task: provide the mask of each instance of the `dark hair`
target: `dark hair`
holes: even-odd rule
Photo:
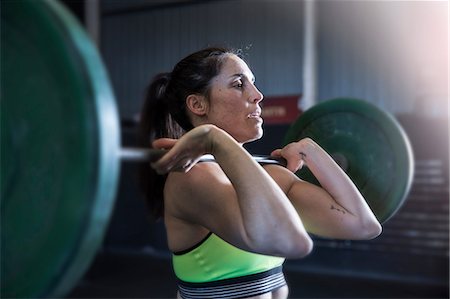
[[[141,112],[139,130],[139,142],[141,147],[149,147],[152,141],[158,138],[165,137],[179,139],[184,132],[194,128],[186,111],[186,98],[192,94],[202,94],[208,98],[212,79],[219,74],[225,57],[229,54],[234,54],[240,56],[238,52],[226,48],[210,47],[191,54],[177,63],[171,73],[163,73],[158,75],[151,81],[146,93],[144,104]],[[167,175],[159,175],[147,164],[143,163],[140,172],[140,184],[151,212],[157,219],[164,215],[164,204],[163,193],[164,185]]]

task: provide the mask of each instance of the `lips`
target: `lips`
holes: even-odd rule
[[[261,118],[261,110],[257,110],[249,114],[248,115],[247,117],[250,118]]]

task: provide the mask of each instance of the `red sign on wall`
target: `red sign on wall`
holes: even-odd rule
[[[298,107],[298,103],[302,95],[291,95],[289,96],[273,96],[265,97],[261,103],[262,109],[262,115],[265,124],[290,124],[294,122],[302,112]]]

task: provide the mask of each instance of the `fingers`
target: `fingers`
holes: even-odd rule
[[[163,158],[156,162],[151,164],[151,165],[155,170],[158,174],[165,174],[171,172],[180,172],[185,173],[191,170],[198,161],[197,160],[193,160],[189,158],[168,158],[166,157],[165,159]]]
[[[163,155],[160,159],[150,164],[153,169],[159,174],[165,174],[173,171],[180,172],[186,172],[190,170],[197,163],[201,156],[201,154],[197,153],[191,148],[186,144],[181,141],[175,139],[161,138],[163,139],[158,139],[153,142],[153,146],[168,149],[167,153]]]
[[[176,144],[177,140],[178,139],[164,138],[161,138],[157,139],[152,142],[152,146],[153,148],[162,149],[169,149],[173,147]]]
[[[270,155],[274,157],[282,157],[281,151],[283,150],[280,149],[276,149],[272,151]]]
[[[271,156],[278,157],[282,157],[287,160],[287,164],[286,168],[295,173],[296,172],[303,167],[305,163],[303,155],[299,153],[299,149],[298,144],[294,143],[292,143],[287,145],[282,149],[276,149],[272,151]]]
[[[287,160],[287,164],[286,168],[295,173],[300,167],[301,159],[297,155],[290,153],[284,153],[283,157]]]
[[[304,163],[305,162],[301,159],[287,159],[288,163],[286,167],[291,171],[294,173],[296,172],[303,167]]]
[[[212,141],[210,134],[213,127],[206,125],[195,128],[185,134],[179,139],[161,138],[156,140],[151,144],[155,148],[160,148],[169,149],[168,153],[166,154],[160,159],[151,165],[158,173],[163,174],[173,171],[187,172],[195,165],[202,155],[210,152]]]
[[[188,162],[180,162],[180,158],[177,157],[177,154],[172,151],[168,151],[167,153],[155,162],[150,164],[153,169],[159,174],[165,174],[171,171],[182,171],[188,167]],[[152,141],[152,147],[158,149],[165,149],[169,150],[174,148],[178,140],[169,138],[160,138]]]

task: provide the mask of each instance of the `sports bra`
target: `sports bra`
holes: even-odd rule
[[[232,278],[246,276],[267,271],[281,266],[285,259],[281,257],[268,256],[249,252],[240,249],[228,243],[220,238],[216,235],[210,232],[205,238],[193,247],[181,252],[174,252],[172,258],[174,271],[178,279],[185,282],[199,283],[215,281]]]

